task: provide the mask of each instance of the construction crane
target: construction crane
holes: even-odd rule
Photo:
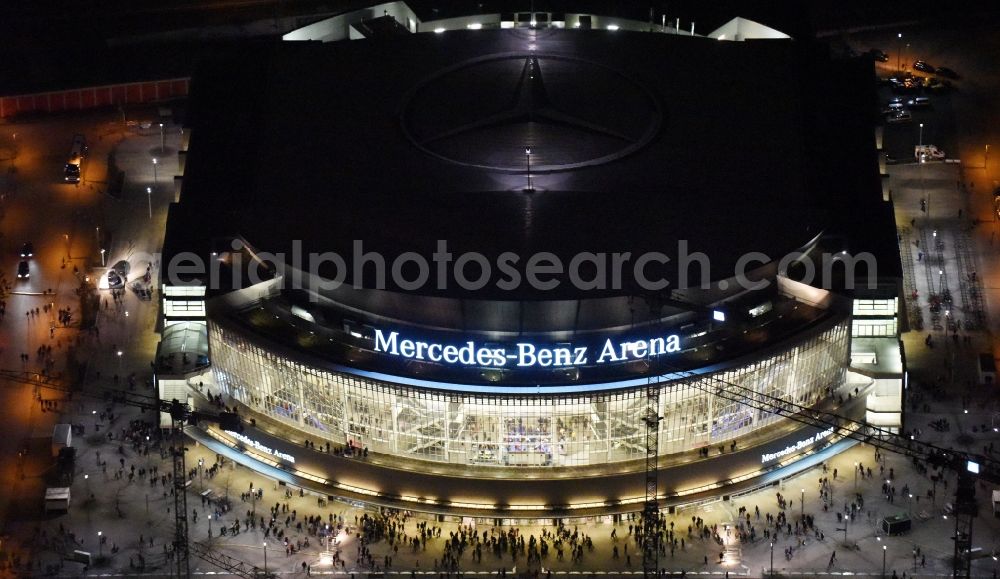
[[[955,520],[953,577],[968,579],[971,575],[971,557],[973,522],[979,511],[975,495],[975,484],[978,479],[1000,485],[1000,461],[977,454],[949,449],[916,440],[868,423],[845,417],[817,407],[808,407],[713,376],[701,376],[677,369],[668,377],[677,384],[695,388],[713,396],[765,412],[781,416],[809,426],[832,431],[832,435],[859,441],[884,451],[893,452],[936,467],[949,469],[958,475],[953,514]],[[647,455],[647,473],[649,460]]]
[[[662,418],[659,414],[660,383],[651,376],[646,383],[646,407],[643,419],[645,426],[645,499],[643,513],[642,553],[644,578],[648,579],[657,576],[659,548],[658,535],[659,510],[658,495],[658,455],[659,423]]]
[[[185,460],[184,428],[187,424],[202,421],[216,422],[224,430],[243,431],[239,414],[229,412],[209,413],[194,411],[186,404],[175,399],[167,401],[126,391],[106,390],[104,395],[110,395],[111,401],[142,409],[169,413],[171,418],[172,436],[170,450],[172,461],[172,469],[175,522],[173,550],[176,578],[190,578],[190,548],[188,528],[187,489],[187,472]],[[258,577],[262,575],[256,568],[246,569],[245,565],[227,557],[216,557],[205,549],[197,548],[196,553],[201,557],[231,572],[240,574],[247,578]]]

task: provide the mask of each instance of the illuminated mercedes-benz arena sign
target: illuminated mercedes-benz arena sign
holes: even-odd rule
[[[747,401],[746,394],[862,417],[867,396],[903,371],[853,363],[857,319],[876,311],[887,340],[896,340],[896,298],[880,284],[871,295],[847,287],[845,268],[829,270],[824,257],[850,250],[876,252],[880,279],[894,279],[892,211],[881,196],[869,121],[842,111],[867,106],[865,61],[834,61],[791,40],[743,44],[669,34],[599,30],[470,30],[392,39],[270,45],[219,57],[195,79],[188,127],[190,138],[179,202],[171,206],[163,262],[190,255],[206,260],[206,271],[163,282],[173,288],[194,282],[207,287],[207,385],[256,424],[239,436],[215,431],[212,439],[281,469],[315,491],[445,512],[551,514],[560,510],[599,513],[633,511],[643,498],[648,415],[655,412],[663,498],[679,501],[764,483],[810,454],[837,451],[841,436],[808,428]],[[432,275],[413,288],[398,258],[435,260],[439,239],[448,241],[449,257],[476,253],[492,264],[504,252],[572,263],[579,254],[661,256],[649,270],[665,283],[652,290],[626,275],[621,284],[582,288],[563,271],[546,270],[554,286],[464,288]],[[311,263],[304,254],[342,257],[346,279]],[[160,351],[159,373],[188,375],[176,356]],[[851,217],[860,211],[886,226],[859,231]],[[350,263],[352,243],[364,241],[364,264]],[[835,101],[838,111],[815,110]]]
[[[397,331],[386,333],[379,329],[375,329],[375,351],[409,359],[486,368],[501,367],[511,364],[521,368],[544,367],[586,367],[592,355],[587,346],[562,346],[546,347],[524,342],[515,343],[514,348],[477,346],[475,342],[468,341],[461,345],[451,345],[400,338]],[[610,338],[606,340],[594,362],[598,364],[628,360],[642,360],[651,356],[656,357],[681,350],[679,336],[672,335],[644,340],[613,342]]]

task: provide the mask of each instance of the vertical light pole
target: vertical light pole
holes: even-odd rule
[[[86,485],[86,489],[87,495],[86,500],[90,500],[89,499],[91,493],[90,490],[89,475],[84,473],[84,477]]]
[[[264,571],[265,577],[267,574],[267,557],[266,553],[267,541],[263,542],[264,562]]]
[[[922,145],[922,136],[924,124],[920,122],[919,127],[919,136],[918,143],[921,147]]]
[[[804,493],[805,493],[804,489],[805,488],[801,489],[800,503],[801,511],[801,515],[804,522]]]
[[[882,579],[885,579],[886,575],[886,560],[887,546],[883,544],[883,562],[882,575]]]
[[[212,515],[210,514],[207,516],[209,525],[208,533],[208,537],[211,538],[212,536],[212,523],[211,525]]]
[[[199,479],[199,483],[200,491],[203,491],[203,468],[204,460],[200,457],[198,461]]]
[[[897,70],[902,71],[901,57],[902,45],[902,33],[898,33],[897,38]]]
[[[527,192],[532,192],[534,191],[532,183],[531,170],[531,148],[525,148],[525,153],[527,169]]]
[[[101,244],[100,233],[100,227],[96,225],[95,230],[95,235],[97,243],[100,247]]]
[[[151,187],[147,187],[148,212],[149,219],[151,220],[151,195],[152,189]]]
[[[165,152],[165,142],[164,129],[164,125],[163,123],[159,123],[160,132],[161,140],[161,154]]]
[[[119,376],[122,372],[122,361],[123,351],[119,350],[117,352],[118,360],[119,372]]]
[[[770,546],[770,570],[769,577],[774,577],[773,564],[774,545],[771,541]]]
[[[857,480],[859,468],[859,466],[858,462],[854,462],[854,490],[856,493],[857,489]]]
[[[102,559],[103,557],[103,548],[102,531],[98,531],[97,533],[99,542],[99,558]]]
[[[154,185],[157,184],[157,171],[158,159],[154,157],[152,160],[153,164],[154,178]]]
[[[105,252],[106,250],[102,248],[100,251],[102,259],[102,267],[104,267],[106,265],[105,260]]]

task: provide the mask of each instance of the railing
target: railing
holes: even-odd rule
[[[159,102],[188,96],[190,78],[177,78],[87,87],[31,94],[4,96],[0,98],[0,118],[31,113],[47,113],[147,103]]]

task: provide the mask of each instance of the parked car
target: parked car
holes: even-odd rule
[[[33,257],[33,244],[30,242],[25,242],[22,247],[20,253],[21,258]]]
[[[17,272],[17,279],[26,279],[30,278],[29,265],[27,261],[22,260],[18,265]]]
[[[935,67],[926,62],[922,60],[918,60],[914,62],[913,68],[919,71],[932,74],[936,71]]]
[[[891,79],[891,87],[894,93],[901,94],[910,93],[919,90],[920,84],[917,80],[912,77],[906,77],[904,78],[895,78]]]
[[[108,271],[108,284],[109,288],[114,289],[121,289],[125,286],[125,282],[118,272],[112,269]]]
[[[886,116],[886,121],[889,123],[897,123],[908,122],[912,121],[912,116],[910,112],[904,109],[897,111]]]
[[[950,80],[942,80],[935,78],[928,78],[925,87],[927,91],[935,93],[945,93],[951,91],[954,87]]]
[[[931,100],[927,97],[914,97],[906,100],[905,106],[911,108],[931,108]]]
[[[879,49],[874,48],[869,50],[869,53],[873,56],[876,61],[881,62],[886,62],[889,60],[889,56],[883,51]]]
[[[892,114],[902,110],[906,107],[903,97],[894,97],[887,102],[881,109],[881,113],[885,115]]]
[[[957,72],[949,68],[945,67],[938,67],[935,74],[939,76],[945,77],[951,79],[959,79],[960,77]]]

